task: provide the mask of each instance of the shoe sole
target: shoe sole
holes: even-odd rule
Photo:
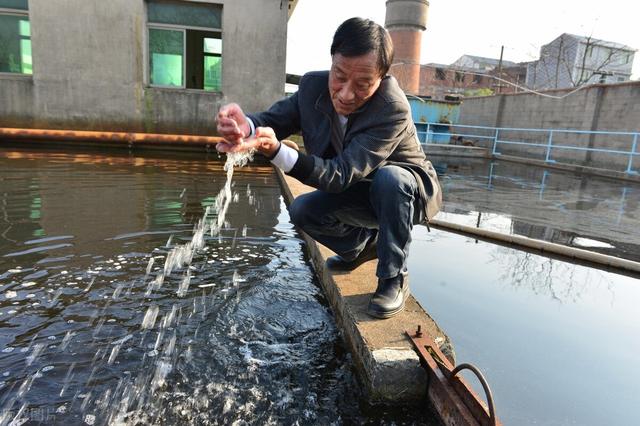
[[[403,302],[401,306],[398,308],[392,311],[377,311],[369,309],[367,311],[368,314],[373,317],[380,319],[387,319],[392,317],[398,314],[402,311],[403,311],[405,306],[405,302]]]
[[[380,319],[387,319],[392,317],[398,314],[404,310],[406,301],[409,295],[410,291],[407,286],[407,289],[404,295],[402,304],[394,310],[390,311],[379,311],[373,310],[368,307],[367,312],[370,316]]]

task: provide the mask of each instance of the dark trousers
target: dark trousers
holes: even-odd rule
[[[353,260],[364,248],[368,240],[378,233],[377,252],[378,256],[377,277],[384,279],[394,277],[405,270],[413,225],[421,222],[424,217],[419,196],[418,186],[414,174],[400,167],[389,165],[381,168],[376,172],[372,180],[357,183],[341,193],[331,193],[316,191],[299,196],[290,206],[289,211],[292,222],[313,238],[347,260]]]

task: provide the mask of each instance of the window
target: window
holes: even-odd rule
[[[482,81],[482,76],[479,74],[477,73],[473,75],[473,83],[478,84],[480,84]]]
[[[436,68],[435,73],[435,78],[439,80],[444,80],[446,79],[446,75],[444,69],[440,68]]]
[[[458,82],[464,82],[464,73],[462,72],[456,72],[455,75],[455,81]]]
[[[10,73],[31,75],[33,73],[30,31],[30,24],[28,14],[28,5],[27,0],[0,0],[0,73]]]
[[[222,6],[213,4],[148,0],[149,82],[152,86],[199,89],[209,91],[221,91],[222,85],[221,77],[222,71],[222,49],[221,28]]]

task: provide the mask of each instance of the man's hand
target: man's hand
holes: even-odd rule
[[[220,152],[243,152],[255,149],[268,158],[272,158],[277,152],[280,146],[280,143],[277,139],[275,133],[272,128],[268,127],[256,127],[256,136],[248,139],[242,139],[230,142],[229,141],[221,142],[216,145],[216,149]]]
[[[246,117],[239,105],[232,103],[221,107],[217,115],[217,130],[220,136],[224,138],[226,143],[231,144],[238,144],[242,143],[242,140],[250,136],[250,127]]]

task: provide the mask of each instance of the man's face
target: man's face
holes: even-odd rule
[[[374,51],[364,55],[353,57],[345,57],[338,53],[334,54],[332,58],[332,66],[329,75],[329,89],[331,98],[334,108],[338,114],[346,116],[354,112],[362,106],[371,98],[378,88],[381,82],[381,78],[377,63],[377,56]]]

